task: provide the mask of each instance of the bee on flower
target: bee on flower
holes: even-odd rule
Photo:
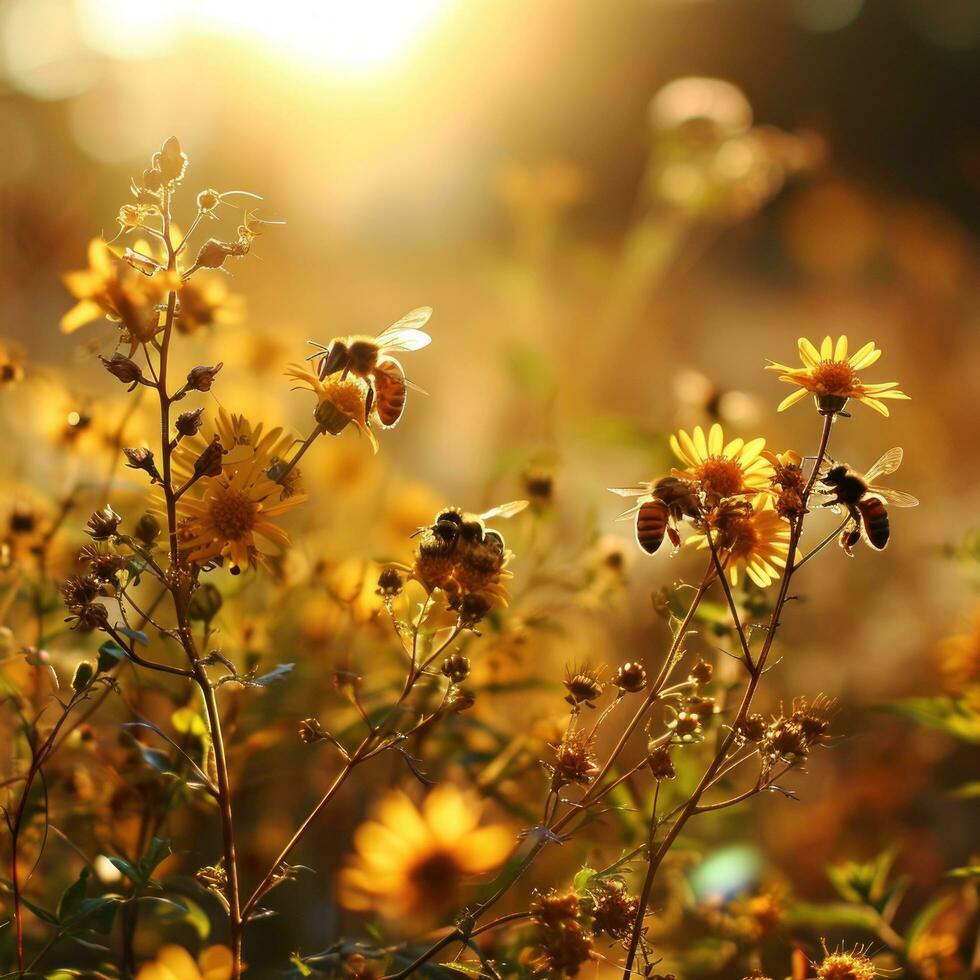
[[[511,852],[514,834],[502,823],[480,825],[480,803],[451,784],[445,783],[431,790],[419,808],[403,791],[392,791],[381,800],[373,817],[357,830],[354,840],[356,853],[340,875],[340,901],[348,909],[378,912],[386,919],[403,926],[442,915],[458,906],[467,879],[497,869]]]
[[[298,364],[289,365],[286,375],[298,383],[293,388],[307,388],[317,396],[317,407],[313,415],[324,431],[336,435],[343,431],[351,422],[367,438],[374,453],[378,453],[379,443],[370,425],[381,423],[375,406],[371,404],[371,390],[367,382],[356,375],[340,376],[330,375],[321,380],[318,374]]]
[[[765,438],[752,439],[748,442],[741,438],[726,441],[721,424],[714,423],[706,435],[700,426],[696,427],[691,435],[682,430],[670,437],[670,445],[675,454],[686,466],[673,472],[675,476],[693,482],[708,504],[714,504],[721,500],[767,489],[773,474],[773,466],[762,454],[766,444]]]
[[[806,338],[799,338],[798,347],[803,368],[796,368],[770,361],[765,370],[780,372],[779,380],[796,385],[798,389],[785,398],[777,408],[781,412],[800,401],[810,392],[814,395],[818,411],[823,415],[848,417],[844,410],[849,400],[854,398],[887,418],[890,412],[884,400],[909,400],[909,396],[898,389],[898,382],[863,383],[857,373],[875,364],[883,352],[872,342],[868,342],[848,357],[849,339],[843,335],[834,342],[830,336],[825,337],[819,349]]]

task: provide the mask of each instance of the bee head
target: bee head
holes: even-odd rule
[[[321,381],[328,376],[348,367],[351,359],[350,350],[345,342],[341,340],[333,340],[326,354],[320,359],[318,373]]]
[[[457,526],[461,526],[463,522],[462,516],[458,509],[454,508],[446,508],[435,516],[435,524],[444,523],[451,523]]]
[[[843,465],[835,465],[830,469],[822,479],[822,482],[831,486],[839,486],[843,481],[847,474],[847,467]]]
[[[459,535],[459,529],[457,525],[451,522],[443,521],[438,521],[429,529],[434,537],[441,542],[445,544],[450,544],[454,542]]]

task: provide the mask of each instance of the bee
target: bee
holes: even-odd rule
[[[635,517],[635,534],[638,545],[646,553],[652,555],[658,551],[666,535],[675,547],[679,547],[681,539],[676,525],[685,518],[696,519],[701,513],[699,498],[691,483],[678,477],[668,476],[653,482],[625,488],[610,488],[610,491],[624,497],[640,497],[640,501],[617,519],[624,520]]]
[[[343,379],[351,372],[368,384],[368,392],[365,402],[365,423],[374,407],[383,428],[391,428],[397,423],[404,411],[408,389],[422,390],[408,380],[400,362],[391,355],[396,352],[421,350],[431,342],[431,337],[421,329],[432,315],[431,307],[422,307],[411,311],[376,337],[354,336],[334,339],[327,345],[309,342],[317,350],[306,359],[318,361],[318,374],[321,381],[341,370]]]
[[[852,549],[861,538],[874,550],[881,551],[887,546],[890,535],[889,519],[885,502],[901,508],[918,506],[918,500],[909,494],[873,484],[875,479],[896,472],[903,459],[903,448],[897,447],[885,452],[866,473],[862,474],[846,465],[834,463],[820,478],[817,489],[834,497],[826,506],[844,507],[851,519],[842,531],[839,542],[848,557],[853,555]]]
[[[487,528],[485,522],[494,518],[509,518],[521,512],[529,506],[529,500],[516,500],[493,508],[479,515],[469,514],[454,508],[447,508],[436,515],[434,523],[428,528],[420,528],[417,534],[428,530],[437,539],[450,549],[454,549],[461,545],[487,545],[491,551],[498,551],[502,555],[505,549],[504,539],[500,533],[495,530]]]

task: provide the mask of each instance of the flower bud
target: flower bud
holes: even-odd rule
[[[83,660],[77,665],[71,682],[71,686],[74,692],[78,694],[85,690],[91,683],[95,675],[95,668],[91,661]]]
[[[164,180],[178,182],[183,178],[188,161],[186,156],[181,150],[180,143],[176,137],[171,137],[166,140],[158,156],[154,158],[154,162],[161,172]]]
[[[300,721],[298,728],[298,736],[303,743],[308,745],[326,739],[327,736],[320,723],[316,718],[307,718]]]
[[[214,382],[216,376],[223,366],[223,362],[219,362],[217,365],[203,366],[196,366],[187,374],[187,387],[190,389],[205,392],[210,390]]]
[[[146,546],[151,546],[161,532],[161,526],[157,517],[149,512],[145,512],[141,517],[137,523],[133,533],[136,539]]]
[[[327,432],[333,435],[339,434],[352,420],[350,416],[344,413],[329,400],[320,401],[314,413],[315,421]]]
[[[470,670],[470,660],[457,652],[445,658],[441,666],[441,673],[456,684],[462,683],[469,676]]]
[[[492,605],[491,601],[483,595],[476,593],[467,593],[461,600],[458,611],[460,625],[466,629],[473,629],[487,614],[490,610]]]
[[[618,668],[613,679],[613,684],[622,691],[630,693],[637,693],[645,688],[647,681],[647,674],[643,665],[638,662],[627,662]]]
[[[161,481],[160,475],[155,465],[154,456],[153,452],[146,447],[127,448],[122,449],[128,460],[127,467],[147,472],[150,476],[152,481],[157,482]]]
[[[647,764],[656,780],[673,779],[676,775],[676,771],[671,758],[671,754],[667,745],[657,745],[650,748],[647,759]]]
[[[142,187],[151,193],[159,191],[163,185],[163,176],[159,169],[151,167],[143,171],[142,180]]]
[[[188,606],[188,615],[191,620],[209,623],[213,620],[222,607],[223,601],[221,593],[213,584],[206,582],[198,587],[191,597]]]
[[[701,658],[697,661],[690,673],[690,678],[700,683],[707,683],[711,680],[713,673],[713,666]]]
[[[219,192],[213,189],[207,189],[199,193],[197,200],[197,205],[200,211],[207,212],[212,212],[221,203],[221,196]]]

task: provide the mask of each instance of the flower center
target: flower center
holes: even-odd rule
[[[727,497],[740,492],[743,488],[743,473],[740,464],[726,456],[711,456],[698,466],[697,471],[698,478],[704,491],[719,497]]]
[[[854,370],[848,361],[824,360],[812,370],[812,378],[820,394],[846,396],[852,391],[855,380]]]
[[[423,907],[442,908],[453,902],[458,889],[461,870],[458,862],[451,852],[444,850],[435,850],[418,860],[410,869],[408,875],[417,897]]]
[[[223,489],[212,499],[209,509],[209,515],[211,522],[222,538],[229,540],[242,538],[253,529],[259,505],[239,490]]]

